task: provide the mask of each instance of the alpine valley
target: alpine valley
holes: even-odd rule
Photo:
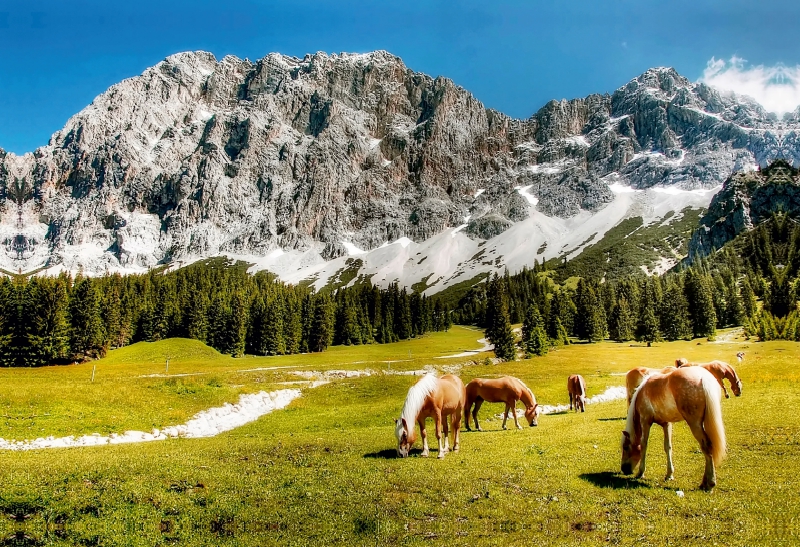
[[[430,293],[473,282],[505,267],[513,273],[538,261],[566,261],[595,253],[596,264],[660,273],[687,256],[691,235],[721,184],[736,171],[756,171],[780,157],[796,167],[800,162],[800,110],[778,119],[749,98],[723,94],[703,84],[694,83],[669,68],[652,68],[610,94],[549,102],[527,120],[514,119],[485,107],[467,91],[447,79],[413,72],[396,56],[380,51],[366,54],[308,55],[301,59],[273,53],[256,62],[195,51],[173,55],[141,74],[111,87],[54,134],[47,145],[20,157],[0,150],[0,267],[11,272],[137,272],[165,264],[175,268],[203,258],[224,256],[251,264],[251,271],[270,270],[286,282],[337,286],[368,279],[380,287],[395,282]],[[637,252],[615,243],[628,239]]]

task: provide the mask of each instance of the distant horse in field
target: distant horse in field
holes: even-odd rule
[[[570,375],[568,379],[568,390],[570,402],[570,410],[573,410],[573,401],[574,403],[574,407],[576,412],[579,410],[585,413],[586,393],[586,385],[584,379],[579,375]]]
[[[397,452],[400,457],[407,457],[411,448],[416,440],[415,422],[419,424],[423,445],[422,456],[428,457],[429,453],[425,423],[428,416],[435,420],[435,432],[438,444],[438,458],[444,458],[449,449],[447,416],[450,416],[453,439],[453,451],[457,452],[459,448],[461,418],[464,407],[465,392],[463,383],[457,376],[445,375],[439,378],[431,374],[426,374],[415,385],[410,388],[399,419],[395,421],[395,432],[398,443]]]
[[[538,415],[538,405],[532,391],[519,379],[509,376],[496,379],[489,379],[475,378],[466,385],[466,402],[464,408],[464,417],[467,431],[470,431],[469,415],[473,405],[472,415],[476,430],[482,431],[477,418],[478,412],[484,402],[494,403],[505,402],[505,408],[502,429],[507,430],[506,424],[509,412],[511,410],[516,428],[521,429],[516,412],[516,403],[521,400],[525,407],[525,417],[530,427],[538,425],[537,419]]]
[[[666,374],[676,370],[676,367],[670,366],[662,369],[656,369],[644,367],[638,367],[630,370],[626,375],[627,403],[629,406],[633,394],[636,389],[642,382],[644,378],[654,373],[659,373]]]
[[[730,364],[722,361],[716,360],[706,363],[691,363],[686,358],[682,358],[675,361],[678,368],[685,367],[698,366],[706,369],[714,375],[722,389],[726,398],[731,398],[723,382],[727,378],[731,385],[731,389],[736,397],[741,396],[742,390],[742,383],[734,369]]]
[[[720,400],[720,395],[716,380],[713,375],[702,367],[688,367],[678,369],[667,374],[654,373],[646,377],[634,393],[628,411],[626,426],[622,436],[622,447],[621,470],[624,475],[632,474],[638,463],[637,479],[645,474],[645,459],[650,429],[654,423],[662,426],[664,433],[664,447],[667,457],[667,470],[665,481],[674,479],[672,456],[672,423],[686,420],[706,459],[705,473],[700,488],[709,491],[717,484],[715,466],[720,464],[726,453],[726,442]]]
[[[743,362],[745,354],[745,353],[741,351],[737,353],[737,359],[740,364]]]

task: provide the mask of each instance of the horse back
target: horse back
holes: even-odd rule
[[[526,389],[518,379],[509,376],[493,379],[488,379],[476,378],[467,384],[466,391],[469,400],[474,400],[479,397],[488,403],[505,402],[512,398],[516,400],[520,399],[522,390]]]
[[[570,375],[568,379],[568,393],[576,395],[585,396],[586,390],[585,386],[585,382],[581,375]]]
[[[465,388],[463,383],[459,377],[452,375],[445,375],[439,378],[439,384],[437,390],[433,395],[437,400],[437,405],[442,409],[443,413],[449,414],[455,411],[460,412],[464,405],[465,395]]]
[[[703,377],[710,374],[704,367],[682,367],[667,374],[654,374],[649,378],[643,390],[644,396],[641,401],[637,401],[637,407],[642,413],[650,416],[654,422],[661,424],[669,422],[677,422],[696,418],[698,414],[702,417],[706,404],[705,391],[703,385]]]

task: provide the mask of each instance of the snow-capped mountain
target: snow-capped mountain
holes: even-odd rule
[[[381,51],[367,54],[309,55],[302,59],[271,54],[256,62],[198,52],[180,53],[108,89],[52,136],[49,144],[21,157],[0,152],[2,268],[22,272],[36,270],[135,271],[166,263],[182,264],[200,257],[230,255],[273,271],[289,282],[312,278],[319,287],[336,277],[366,275],[379,285],[395,281],[436,291],[494,269],[517,270],[539,260],[574,255],[630,215],[654,222],[686,207],[707,207],[718,186],[736,170],[753,170],[780,156],[800,164],[797,114],[780,121],[747,98],[722,95],[706,85],[693,83],[668,68],[651,69],[611,94],[551,102],[525,121],[489,109],[449,79],[413,72],[397,57]]]

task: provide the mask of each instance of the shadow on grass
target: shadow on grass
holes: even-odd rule
[[[623,421],[627,419],[627,417],[615,417],[611,418],[599,418],[598,421]]]
[[[386,449],[376,452],[367,453],[363,455],[364,458],[373,459],[395,459],[399,457],[395,448],[390,449]],[[420,448],[415,448],[410,451],[409,454],[410,457],[419,456],[423,450]],[[436,451],[435,446],[432,450],[433,458],[435,458]]]
[[[597,486],[603,488],[626,489],[633,488],[650,487],[648,484],[640,480],[623,476],[615,472],[605,471],[596,473],[585,473],[580,475],[580,478]]]

